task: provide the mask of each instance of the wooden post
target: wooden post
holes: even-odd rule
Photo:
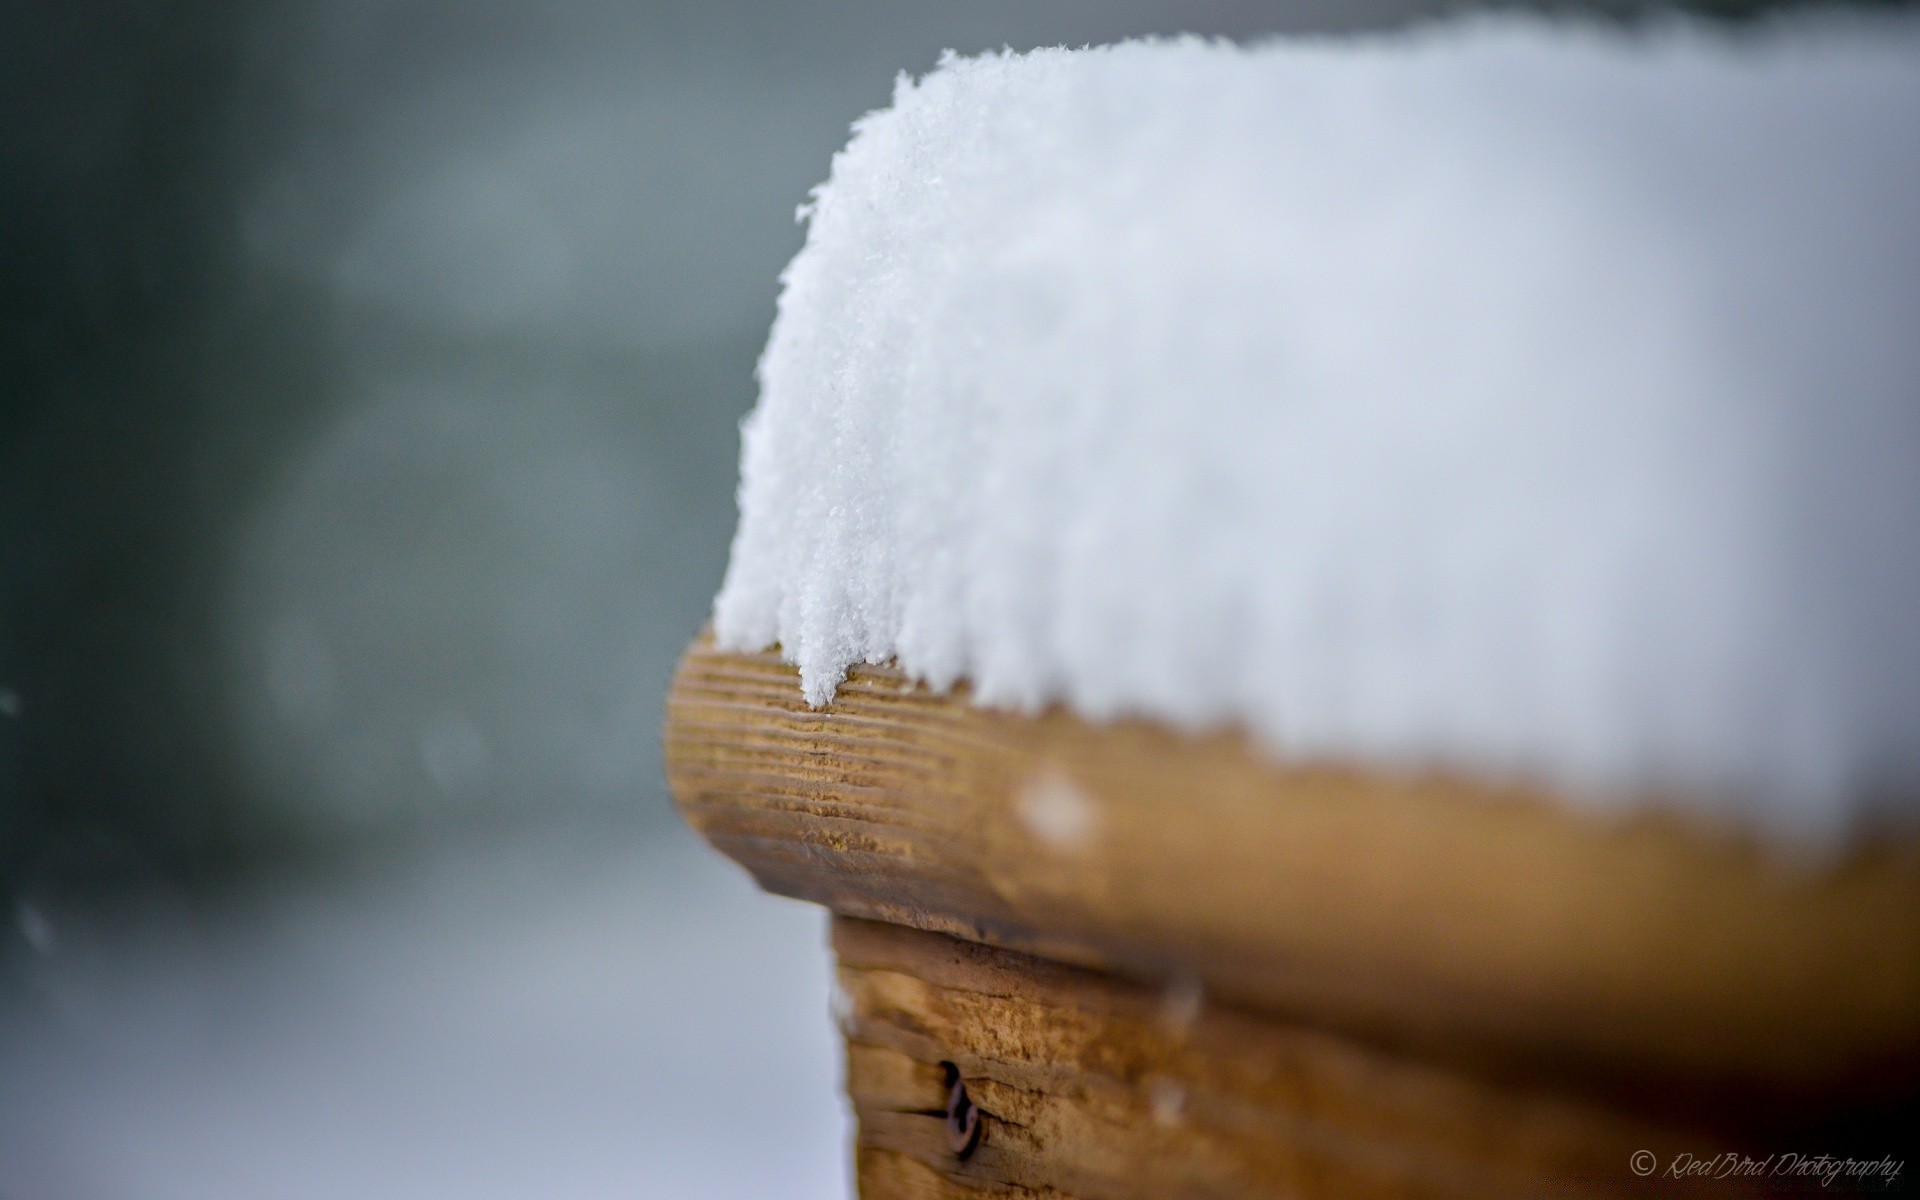
[[[848,1010],[849,1084],[860,1119],[862,1196],[1605,1195],[1688,1181],[1634,1173],[1633,1154],[1711,1156],[1729,1148],[1827,1152],[1779,1140],[1912,1111],[1920,1079],[1920,844],[1889,836],[1819,862],[1786,856],[1737,831],[1704,828],[1650,807],[1608,817],[1540,791],[1457,778],[1405,778],[1340,764],[1278,765],[1236,734],[1186,735],[1137,720],[1095,725],[1062,711],[1023,717],[914,687],[888,667],[856,669],[830,707],[811,711],[777,655],[718,653],[704,638],[689,649],[673,686],[666,735],[669,779],[688,821],[772,890],[831,907]],[[978,1147],[963,1157],[947,1145],[954,1074],[981,1115]],[[1746,1179],[1749,1195],[1787,1187]]]

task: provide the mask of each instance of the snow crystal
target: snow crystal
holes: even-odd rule
[[[1546,779],[1589,803],[1657,795],[1778,832],[1834,834],[1876,817],[1912,818],[1920,790],[1920,76],[1920,25],[1854,15],[1725,34],[1683,24],[1629,33],[1510,17],[1385,36],[1236,45],[1188,39],[946,60],[861,123],[806,209],[808,241],[789,268],[744,438],[740,522],[714,625],[726,648],[782,647],[814,705],[828,702],[850,663],[889,660],[938,688],[966,679],[982,703],[1030,708],[1061,700],[1094,719],[1132,712],[1191,728],[1240,723],[1281,757]]]

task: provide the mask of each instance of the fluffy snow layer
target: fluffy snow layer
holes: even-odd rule
[[[1586,798],[1660,795],[1782,832],[1842,833],[1870,816],[1913,816],[1920,786],[1920,42],[1913,24],[1851,20],[1729,36],[1682,26],[1637,35],[1529,21],[1473,22],[1408,35],[1241,46],[1185,40],[947,60],[860,123],[807,210],[808,242],[789,268],[744,438],[740,523],[714,621],[724,647],[782,646],[815,705],[827,702],[850,663],[891,659],[939,688],[966,678],[983,703],[1028,707],[1059,700],[1094,718],[1132,712],[1190,727],[1244,723],[1281,756],[1542,778]]]

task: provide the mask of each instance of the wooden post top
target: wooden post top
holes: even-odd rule
[[[856,668],[830,706],[812,711],[776,653],[721,653],[704,636],[687,651],[673,685],[666,727],[667,776],[686,819],[772,891],[821,903],[840,914],[961,936],[1473,1062],[1663,1088],[1671,1084],[1791,1095],[1914,1089],[1920,1062],[1920,843],[1891,837],[1821,862],[1794,858],[1753,839],[1651,811],[1622,816],[1580,811],[1545,793],[1442,777],[1407,778],[1347,767],[1278,765],[1237,734],[1186,735],[1141,720],[1096,724],[1056,709],[1035,717],[975,707],[964,692],[933,694],[887,667]]]

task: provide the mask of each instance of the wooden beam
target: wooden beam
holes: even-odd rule
[[[1639,1194],[1634,1162],[1671,1164],[1683,1153],[1710,1160],[1726,1147],[1706,1137],[1681,1135],[1543,1092],[1490,1085],[1313,1029],[1212,1005],[1184,1007],[1154,989],[937,934],[842,918],[833,923],[850,1094],[860,1125],[856,1155],[861,1200],[1046,1196],[1062,1200],[1200,1197],[1373,1197],[1490,1200]],[[978,1145],[961,1155],[947,1136],[950,1068],[982,1116]],[[1659,1195],[1762,1195],[1711,1180],[1657,1180]]]
[[[1920,1062],[1920,846],[1910,837],[1879,839],[1829,859],[1792,858],[1744,836],[1657,814],[1606,816],[1537,791],[1448,777],[1409,778],[1333,764],[1277,764],[1237,734],[1188,735],[1138,720],[1097,725],[1058,709],[1036,716],[993,711],[912,685],[887,666],[855,669],[831,706],[812,711],[777,655],[721,653],[702,638],[684,656],[669,702],[665,749],[671,786],[688,821],[773,891],[822,903],[841,914],[953,935],[1149,981],[1179,980],[1245,1009],[1295,1018],[1490,1071],[1576,1075],[1665,1095],[1684,1086],[1784,1096],[1913,1092]]]

